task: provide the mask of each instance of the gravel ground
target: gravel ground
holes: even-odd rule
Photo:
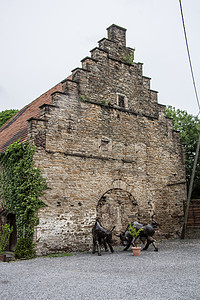
[[[175,240],[158,242],[159,252],[154,252],[151,245],[147,251],[143,251],[139,257],[134,257],[131,250],[125,252],[120,248],[115,248],[115,253],[103,252],[101,257],[96,254],[86,253],[79,253],[72,256],[58,257],[40,257],[30,260],[13,261],[8,263],[4,263],[0,262],[0,299],[5,300],[46,299],[50,300],[75,299],[81,300],[100,299],[106,300],[129,299],[146,299],[150,300],[165,299],[200,299],[200,239],[190,240]]]

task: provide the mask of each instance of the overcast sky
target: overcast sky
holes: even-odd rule
[[[0,111],[8,109],[20,109],[35,99],[68,76],[74,68],[82,66],[79,61],[90,54],[90,50],[97,46],[97,42],[102,38],[107,36],[106,28],[114,23],[127,29],[127,46],[135,48],[135,61],[144,63],[144,76],[151,77],[151,89],[158,91],[158,99],[159,103],[176,107],[185,110],[194,115],[198,114],[198,107],[194,92],[185,43],[180,12],[179,0],[77,0],[0,0]],[[195,78],[198,92],[200,93],[200,0],[182,0],[185,21]]]

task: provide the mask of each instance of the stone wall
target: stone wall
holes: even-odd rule
[[[72,73],[72,79],[63,81],[63,92],[52,93],[53,105],[45,105],[41,107],[41,119],[29,119],[29,140],[37,144],[37,151],[35,155],[36,164],[40,166],[44,175],[47,179],[49,187],[42,199],[47,205],[38,212],[40,223],[35,229],[35,240],[38,240],[37,247],[37,254],[44,254],[59,251],[87,250],[91,248],[92,239],[91,230],[98,214],[102,222],[108,229],[115,225],[115,234],[125,229],[129,221],[137,220],[143,223],[150,223],[153,218],[160,224],[159,235],[163,237],[171,237],[180,232],[183,220],[183,202],[186,198],[184,159],[184,153],[183,148],[180,144],[178,134],[172,130],[172,121],[165,117],[165,107],[157,103],[157,92],[150,90],[150,78],[142,76],[142,63],[126,62],[125,55],[131,54],[133,49],[126,47],[125,34],[126,30],[113,24],[108,29],[108,39],[104,39],[99,42],[99,47],[91,50],[91,56],[82,60],[82,68],[75,69]]]

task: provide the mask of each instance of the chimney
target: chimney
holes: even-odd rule
[[[126,29],[114,24],[111,25],[111,26],[107,28],[108,34],[108,39],[121,45],[122,46],[126,46]]]

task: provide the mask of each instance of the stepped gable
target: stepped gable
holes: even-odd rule
[[[9,145],[15,142],[20,139],[20,142],[24,142],[27,140],[28,130],[28,124],[27,120],[31,118],[39,118],[40,116],[40,109],[39,107],[44,104],[52,104],[52,99],[51,94],[57,91],[62,91],[62,85],[63,84],[59,83],[58,84],[27,105],[19,111],[16,115],[0,128],[0,152],[4,152]]]
[[[28,130],[29,126],[27,121],[36,118],[42,118],[40,107],[44,104],[57,104],[51,96],[57,92],[62,92],[69,95],[77,97],[81,97],[97,104],[103,104],[119,107],[137,115],[142,115],[151,118],[158,118],[160,106],[157,101],[157,92],[150,89],[150,78],[143,76],[142,63],[137,63],[133,61],[134,57],[134,49],[126,46],[126,29],[117,25],[113,24],[107,28],[107,38],[103,38],[98,42],[98,46],[91,50],[91,57],[86,57],[81,60],[82,67],[74,69],[71,76],[68,77],[19,111],[19,112],[0,129],[0,152],[5,151],[8,146],[19,139],[22,143],[28,139]]]
[[[77,68],[72,71],[72,78],[78,85],[78,91],[81,97],[92,102],[100,104],[104,103],[106,105],[120,107],[126,109],[130,112],[138,115],[142,115],[151,118],[158,119],[159,112],[161,107],[158,103],[157,96],[157,92],[150,88],[150,84],[151,78],[143,76],[143,64],[139,62],[134,62],[134,49],[126,46],[126,29],[114,24],[107,28],[107,34],[108,38],[103,38],[98,42],[98,46],[91,50],[91,57],[86,57],[81,60],[82,68]],[[63,91],[68,94],[68,89],[63,84]]]

